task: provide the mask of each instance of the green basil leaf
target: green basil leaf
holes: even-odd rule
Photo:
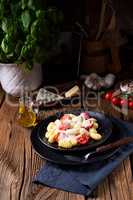
[[[2,26],[1,27],[4,32],[11,35],[12,34],[14,30],[13,21],[10,19],[4,18],[2,22]]]
[[[41,20],[42,19],[46,18],[45,17],[45,11],[43,10],[37,10],[36,13],[36,17]]]
[[[31,36],[34,38],[38,38],[38,32],[40,28],[40,25],[38,20],[37,20],[33,22],[31,26]]]
[[[8,35],[6,35],[3,39],[1,45],[1,47],[3,51],[5,54],[9,54],[9,53],[13,52],[13,48],[14,50],[13,45],[12,38]]]
[[[28,0],[28,8],[32,9],[30,10],[35,10],[36,9],[35,2],[34,4],[35,0],[34,1],[33,3],[33,0]]]
[[[29,53],[29,49],[28,49],[27,45],[24,45],[21,50],[21,52],[20,56],[24,58],[27,57],[28,53]]]
[[[27,4],[27,0],[21,0],[21,6],[23,10],[26,8]]]
[[[21,16],[21,20],[24,28],[27,32],[31,21],[30,13],[29,10],[24,10],[26,11],[22,12]]]

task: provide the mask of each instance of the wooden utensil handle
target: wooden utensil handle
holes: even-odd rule
[[[129,143],[133,142],[133,137],[126,137],[124,138],[119,140],[115,142],[105,145],[104,145],[100,147],[96,148],[96,152],[105,152],[105,151],[113,149],[119,147],[123,145],[129,144]]]

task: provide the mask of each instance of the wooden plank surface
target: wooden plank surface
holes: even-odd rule
[[[17,107],[10,106],[6,101],[3,101],[3,95],[1,95],[0,102],[1,107],[0,108],[0,200],[62,200],[93,200],[91,199],[100,200],[133,200],[133,184],[132,180],[130,162],[128,157],[109,177],[107,177],[103,183],[99,185],[96,191],[98,197],[90,198],[86,198],[81,195],[78,195],[51,188],[38,185],[32,183],[32,178],[37,172],[41,166],[45,164],[45,161],[43,160],[36,154],[31,145],[30,138],[30,134],[31,130],[23,128],[16,124],[15,119],[17,111]],[[51,114],[58,110],[52,110],[54,111],[47,112],[46,115]],[[71,109],[71,107],[67,107],[62,110]]]

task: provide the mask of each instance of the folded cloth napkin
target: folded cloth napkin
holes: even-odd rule
[[[103,161],[96,163],[86,165],[82,166],[63,166],[55,164],[48,162],[42,168],[34,178],[33,180],[35,183],[39,183],[51,187],[75,193],[80,194],[87,196],[89,196],[99,183],[107,176],[112,172],[112,170],[116,168],[129,154],[133,153],[133,144],[129,144],[122,147],[110,158],[104,162]],[[121,137],[129,136],[133,136],[133,123],[124,122],[124,121],[114,118],[111,119],[113,123],[117,124],[119,131],[120,132],[116,134],[121,134]]]

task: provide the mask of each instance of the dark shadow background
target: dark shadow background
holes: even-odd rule
[[[50,60],[44,67],[44,83],[49,84],[60,83],[77,79],[78,78],[79,56],[80,42],[81,38],[79,34],[75,30],[75,22],[84,23],[85,16],[90,14],[90,16],[95,21],[97,16],[101,0],[49,0],[49,5],[57,6],[60,10],[61,9],[64,15],[63,31],[61,38],[61,44],[60,49],[57,49],[57,54],[50,59]],[[129,71],[133,71],[133,0],[107,0],[112,4],[113,8],[116,12],[117,19],[117,23],[122,35],[126,36],[128,42],[123,46],[121,47],[120,52],[120,58],[122,65],[123,70]],[[89,9],[94,7],[95,9],[89,13],[87,13],[85,5],[87,5]]]
[[[60,48],[57,48],[56,52],[49,61],[44,67],[44,83],[47,84],[62,83],[68,81],[75,80],[78,78],[79,58],[80,43],[81,37],[75,30],[75,22],[79,22],[82,23],[83,19],[83,1],[71,0],[49,0],[49,5],[51,6],[55,6],[62,10],[64,17],[63,29],[61,35],[60,44]]]

